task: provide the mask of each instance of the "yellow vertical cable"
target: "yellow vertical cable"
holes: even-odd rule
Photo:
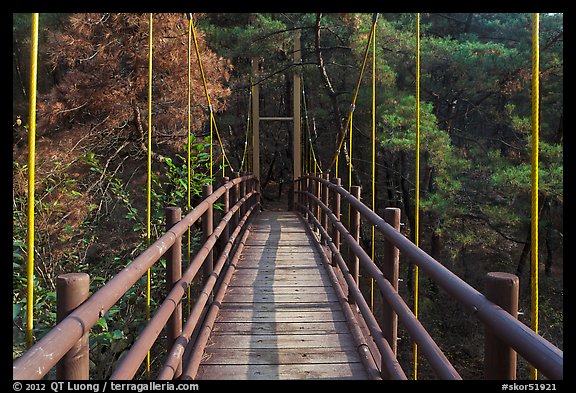
[[[349,190],[347,191],[351,192],[352,182],[352,171],[353,149],[353,114],[354,110],[353,109],[350,111],[349,118],[349,149],[350,147],[349,154],[348,176],[348,182]]]
[[[415,241],[417,247],[419,244],[419,206],[420,184],[420,13],[416,13],[416,18],[416,150],[415,154],[416,158],[415,171]],[[419,273],[418,266],[414,265],[414,314],[417,319],[418,317]],[[416,343],[414,343],[413,350],[413,379],[417,380],[418,372],[418,347]]]
[[[539,14],[534,12],[532,20],[532,151],[531,164],[532,168],[531,175],[532,190],[531,195],[531,314],[531,326],[534,332],[538,333],[538,270],[539,266],[538,259],[538,207],[539,203],[538,198],[538,178],[539,144]],[[538,371],[535,367],[531,367],[531,379],[538,380]]]
[[[148,248],[150,246],[151,232],[151,196],[152,172],[151,168],[152,152],[152,53],[153,49],[152,44],[152,35],[153,31],[152,18],[152,12],[149,15],[149,65],[148,88],[148,150],[147,171],[148,175],[147,188],[147,226],[146,243]],[[148,267],[147,274],[146,301],[146,320],[149,321],[150,317],[151,289],[151,269]],[[150,376],[150,353],[148,350],[146,362],[146,372],[148,379]]]
[[[34,283],[34,250],[35,238],[34,232],[35,222],[34,210],[35,202],[35,145],[36,123],[36,104],[37,82],[38,44],[38,31],[39,13],[32,13],[31,40],[30,63],[29,129],[28,142],[29,147],[28,168],[29,173],[28,180],[28,221],[27,244],[27,306],[26,313],[27,321],[26,326],[27,348],[31,347],[33,343],[33,313],[34,303],[33,299],[34,293],[33,287]]]
[[[339,166],[339,152],[336,156],[335,165],[335,177],[338,178]]]
[[[210,169],[209,167],[210,175],[210,183],[212,186],[213,170],[213,123],[214,119],[213,114],[213,109],[211,103],[210,97],[208,93],[205,76],[200,55],[196,36],[195,31],[193,23],[191,29],[194,42],[197,59],[201,73],[201,75],[203,82],[205,94],[209,109],[210,112],[209,116],[210,128]]]
[[[188,67],[188,112],[187,116],[188,136],[187,161],[187,212],[191,212],[191,138],[191,40],[192,18],[189,19],[188,34],[188,61],[187,59]],[[191,261],[191,228],[188,228],[187,233],[187,259],[189,265]],[[189,317],[191,310],[191,302],[190,285],[187,286],[187,314]]]
[[[210,105],[210,157],[210,166],[209,170],[210,178],[210,183],[212,186],[213,182],[213,142],[212,144],[213,138],[213,113]]]
[[[372,210],[375,211],[375,180],[376,172],[375,174],[376,160],[376,80],[375,76],[376,68],[376,24],[374,27],[374,36],[372,42],[372,50],[373,54],[372,59],[372,191]],[[372,261],[375,261],[375,230],[374,225],[371,225],[371,257]],[[371,311],[374,312],[374,278],[371,277],[370,284],[370,303]]]

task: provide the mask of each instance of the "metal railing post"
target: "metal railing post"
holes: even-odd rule
[[[332,210],[337,219],[341,221],[341,198],[339,192],[333,192],[332,195]],[[335,225],[332,225],[331,231],[331,235],[332,241],[336,247],[336,248],[340,253],[340,233],[337,229]],[[338,187],[342,186],[341,185],[341,178],[334,178],[330,181]],[[336,267],[338,262],[332,257],[332,266]]]
[[[308,220],[310,225],[313,226],[314,224],[313,215],[314,217],[314,202],[312,196],[308,196],[307,206],[310,212],[308,216]],[[308,185],[308,192],[313,195],[314,195],[314,181],[312,178],[308,178],[308,182],[307,187]]]
[[[210,205],[203,215],[202,218],[202,243],[204,244],[213,232],[213,206],[211,203]],[[205,282],[213,272],[213,250],[211,250],[206,257],[203,265],[204,267],[203,271],[204,273],[203,282]],[[212,194],[212,184],[205,184],[203,187],[203,197],[205,198]],[[211,302],[213,298],[213,293],[211,293],[210,300]]]
[[[222,251],[225,247],[227,243],[229,238],[230,228],[230,222],[224,228],[216,244],[217,245],[218,255],[220,255]],[[230,193],[228,188],[223,195],[221,201],[223,206],[222,208],[221,217],[223,217],[228,213],[230,206]],[[230,179],[227,176],[222,178],[222,186],[228,183]]]
[[[354,208],[352,204],[349,204],[350,218],[350,226],[349,230],[350,234],[357,244],[359,243],[360,227],[360,212]],[[349,269],[352,274],[357,287],[359,287],[360,269],[359,257],[353,252],[352,247],[348,247],[349,251],[348,256]],[[361,195],[361,190],[360,186],[351,186],[351,195],[360,201]],[[349,288],[349,303],[354,305],[355,301]]]
[[[61,321],[88,298],[89,294],[90,278],[88,274],[84,273],[70,273],[61,275],[57,277],[57,324]],[[57,364],[56,369],[56,378],[60,380],[89,380],[89,334],[85,333],[76,343],[61,359]]]
[[[168,294],[177,282],[181,279],[182,273],[182,237],[177,237],[174,243],[166,253],[166,288]],[[182,330],[182,305],[180,301],[176,306],[171,316],[168,321],[166,328],[167,337],[166,344],[167,349],[169,352],[177,337],[181,336]],[[181,209],[178,207],[167,207],[165,210],[166,224],[166,233],[175,225],[181,221]],[[179,376],[182,371],[182,362],[180,361],[174,375]]]
[[[319,201],[321,201],[322,195],[322,184],[319,180],[315,180],[316,184],[315,182],[314,195],[316,196],[315,203],[315,210],[314,208],[315,217],[320,224],[321,226],[321,217],[322,211],[318,202]],[[319,228],[315,226],[315,230],[319,233]]]
[[[238,185],[236,184],[230,188],[229,193],[229,204],[230,206],[234,206],[237,202],[239,200],[238,195]],[[238,217],[239,213],[237,211],[236,213],[232,215],[230,222],[230,227],[233,231],[236,227],[237,226],[239,221]],[[235,172],[233,177],[236,179],[240,177],[239,172]]]
[[[516,380],[516,375],[517,353],[508,345],[493,334],[489,328],[485,328],[485,341],[484,374],[484,379],[512,380]],[[487,299],[498,305],[517,319],[518,312],[519,279],[516,275],[500,272],[491,272],[486,275],[485,284],[485,295]]]
[[[386,238],[384,241],[382,272],[384,276],[392,285],[397,292],[398,290],[399,268],[399,251],[397,247]],[[387,301],[383,300],[382,309],[382,329],[384,337],[388,342],[395,356],[397,355],[397,335],[398,317]],[[400,231],[400,224],[401,212],[399,208],[390,208],[385,208],[383,219],[397,231]]]
[[[246,194],[246,182],[244,181],[240,183],[240,184],[239,200],[243,198]],[[246,205],[244,204],[239,208],[240,213],[239,218],[243,217],[246,211]],[[246,175],[246,172],[241,172],[240,174],[242,177]]]
[[[329,202],[329,190],[328,186],[323,183],[321,183],[321,187],[322,203],[327,206],[328,206]],[[328,214],[325,212],[321,210],[321,222],[322,226],[327,233],[328,231]],[[329,180],[329,174],[325,174],[321,177],[326,180]],[[327,241],[325,241],[324,244],[327,244]]]

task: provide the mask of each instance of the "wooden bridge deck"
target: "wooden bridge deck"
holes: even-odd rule
[[[366,379],[367,375],[357,353],[339,302],[324,267],[314,240],[306,231],[303,224],[296,214],[289,212],[261,212],[256,218],[234,275],[229,286],[198,372],[197,379]]]

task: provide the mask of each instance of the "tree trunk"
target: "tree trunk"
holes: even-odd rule
[[[531,227],[529,224],[526,239],[522,252],[517,265],[516,274],[519,278],[521,278],[527,261],[530,254],[531,242]]]
[[[551,232],[552,232],[550,227],[549,226],[546,230],[545,240],[546,248],[545,270],[545,275],[549,277],[551,275],[551,271],[553,262],[553,253],[551,243],[552,239],[551,238]]]
[[[337,127],[337,145],[345,134],[344,125],[342,121],[343,118],[338,105],[337,95],[329,78],[326,69],[320,45],[320,30],[322,13],[318,13],[316,18],[315,31],[315,49],[318,62],[318,66],[324,86],[328,94],[332,106],[332,110],[334,117],[334,123]],[[350,157],[348,152],[346,143],[344,143],[343,148],[344,157],[348,166],[351,165]],[[354,183],[362,188],[362,182],[352,166],[352,174],[354,179]],[[325,169],[330,170],[330,167]]]
[[[402,197],[403,208],[409,223],[410,231],[410,240],[415,243],[415,226],[414,211],[411,203],[411,199],[409,187],[407,183],[406,156],[406,151],[400,151],[400,167],[398,171],[400,175],[400,182]],[[407,277],[406,282],[408,290],[411,292],[413,288],[413,275],[414,265],[412,261],[409,261],[407,265]]]

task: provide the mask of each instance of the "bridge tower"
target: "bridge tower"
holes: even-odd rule
[[[301,146],[301,68],[298,66],[301,62],[301,49],[300,32],[296,31],[294,35],[294,60],[293,83],[293,112],[291,117],[261,117],[259,113],[259,85],[255,82],[253,86],[251,109],[252,108],[251,119],[252,117],[252,144],[253,174],[260,179],[260,161],[259,130],[261,121],[289,121],[293,122],[292,144],[293,174],[293,179],[299,178],[302,173]],[[252,72],[253,78],[257,73],[259,65],[257,59],[253,59],[252,64]]]

